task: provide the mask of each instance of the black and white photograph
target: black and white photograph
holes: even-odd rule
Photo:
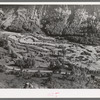
[[[35,5],[36,4],[30,5],[27,4],[23,5],[5,5],[0,4],[0,89],[9,89],[7,88],[16,89],[100,89],[100,5],[75,5],[62,4],[56,5],[51,5],[47,4]]]

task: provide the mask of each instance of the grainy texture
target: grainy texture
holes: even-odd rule
[[[89,89],[100,88],[100,31],[100,5],[22,5],[0,5],[0,88],[31,88],[29,89],[36,88],[53,88],[62,89],[62,88],[66,89],[85,88]]]

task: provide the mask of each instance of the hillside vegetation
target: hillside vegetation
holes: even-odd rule
[[[2,5],[0,8],[0,76],[1,74],[0,81],[0,88],[100,88],[100,45],[99,47],[100,41],[100,7],[96,5],[95,6],[91,5],[34,5],[16,5],[18,6],[12,5]]]
[[[76,42],[89,45],[99,45],[100,41],[100,8],[99,6],[87,5],[65,5],[44,5],[22,6],[17,6],[11,5],[13,6],[0,6],[0,25],[1,29],[9,31],[19,32],[23,33],[27,32],[35,34],[34,33],[34,32],[43,33],[50,36],[54,36],[58,38],[60,35],[60,37],[64,37],[64,39],[68,39],[69,41]]]

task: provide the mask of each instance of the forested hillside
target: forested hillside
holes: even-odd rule
[[[99,45],[100,41],[100,7],[98,6],[88,5],[65,5],[41,5],[23,6],[21,5],[17,6],[13,5],[8,7],[3,5],[1,6],[0,7],[0,26],[1,30],[13,31],[16,32],[25,33],[27,32],[35,34],[34,33],[34,32],[43,33],[50,36],[59,37],[64,37],[64,39],[68,39],[69,41],[76,42],[89,45]]]
[[[0,88],[40,88],[71,89],[77,88],[92,89],[100,89],[100,6],[94,5],[4,5],[0,6]]]

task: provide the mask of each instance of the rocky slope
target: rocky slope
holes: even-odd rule
[[[84,44],[93,45],[99,45],[100,41],[99,43],[100,34],[99,36],[100,30],[99,31],[100,25],[100,16],[99,18],[100,12],[100,7],[97,5],[93,6],[95,5],[58,5],[60,6],[55,5],[49,6],[51,5],[45,5],[39,6],[41,5],[35,6],[37,5],[27,6],[16,6],[12,5],[14,6],[0,6],[0,19],[1,23],[0,27],[5,30],[19,32],[23,33],[25,32],[29,32],[33,33],[36,32],[45,34],[51,36],[56,36],[54,37],[60,36],[64,37],[70,41],[76,42]]]
[[[21,67],[30,67],[29,62],[30,64],[31,59],[35,60],[35,64],[32,68],[28,68],[22,71],[28,72],[24,79],[28,79],[26,77],[31,78],[29,79],[30,81],[32,77],[32,81],[36,79],[39,84],[45,84],[44,88],[46,86],[48,87],[51,83],[56,85],[56,80],[59,88],[64,87],[70,88],[74,87],[75,88],[79,87],[86,88],[91,88],[86,84],[90,84],[90,85],[93,89],[95,86],[100,88],[98,82],[98,85],[94,83],[94,76],[99,76],[100,74],[100,29],[99,31],[100,25],[100,10],[99,6],[91,6],[79,5],[73,6],[63,5],[57,6],[43,5],[41,6],[0,6],[0,30],[1,28],[0,36],[4,36],[2,37],[7,40],[8,46],[8,55],[5,54],[4,58],[0,58],[0,63],[6,67],[7,69],[17,71],[21,70]],[[24,62],[22,61],[27,59],[25,58],[29,58],[29,59],[25,66],[25,64],[19,62]],[[42,76],[48,80],[49,80],[46,85],[46,80],[41,78],[41,76]],[[45,74],[43,73],[49,73],[49,72],[53,74],[51,75]],[[18,62],[16,66],[12,66],[16,63],[14,62]],[[55,76],[55,68],[57,72]],[[60,84],[64,82],[65,82],[64,85]],[[50,79],[52,81],[49,83]],[[71,69],[71,72],[68,71]],[[41,83],[39,80],[42,80]],[[93,75],[92,79],[91,75]],[[36,87],[40,86],[36,85]],[[23,76],[20,77],[24,77],[24,74]],[[43,80],[44,83],[42,83]],[[53,84],[51,87],[52,88]],[[56,87],[55,85],[54,88]]]

